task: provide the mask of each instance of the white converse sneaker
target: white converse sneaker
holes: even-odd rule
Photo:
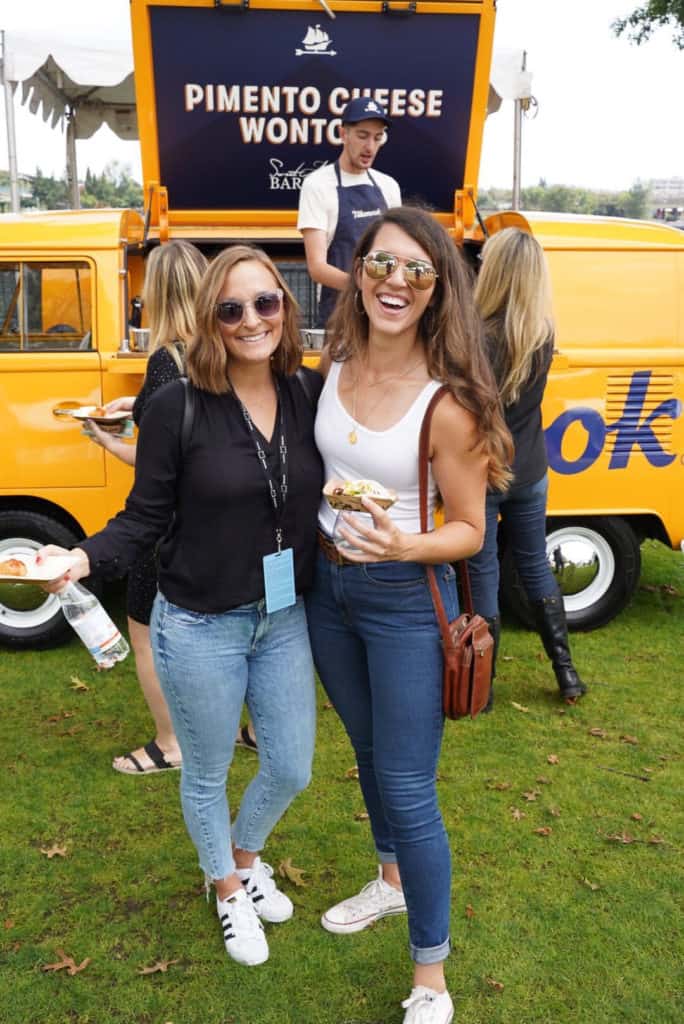
[[[289,897],[279,890],[273,880],[273,870],[271,866],[261,861],[260,857],[256,857],[251,867],[247,869],[237,869],[236,873],[260,918],[271,923],[278,923],[286,921],[292,917],[294,909],[293,905]]]
[[[410,997],[402,1002],[402,1007],[406,1009],[406,1013],[403,1019],[403,1024],[451,1024],[454,1013],[453,1003],[448,992],[439,993],[424,986],[418,986],[412,989]]]
[[[338,934],[354,933],[362,930],[383,917],[406,912],[406,905],[403,893],[384,881],[382,877],[382,867],[380,867],[378,878],[370,882],[356,895],[340,902],[328,910],[321,918],[321,925],[330,932]]]
[[[257,965],[265,962],[270,954],[262,925],[250,900],[243,890],[238,890],[231,896],[222,900],[217,896],[217,911],[223,932],[226,951],[238,963],[249,966]]]

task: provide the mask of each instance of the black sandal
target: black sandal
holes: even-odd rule
[[[240,730],[236,741],[236,745],[244,747],[254,752],[258,752],[258,747],[256,741],[250,736],[248,725],[243,725]]]
[[[147,767],[143,767],[131,751],[123,756],[123,760],[128,761],[135,767],[131,768],[125,767],[120,767],[115,764],[111,765],[115,770],[125,774],[136,775],[145,774],[152,774],[164,771],[178,770],[182,767],[180,763],[176,764],[169,762],[155,740],[152,740],[142,748],[150,759],[152,765]]]

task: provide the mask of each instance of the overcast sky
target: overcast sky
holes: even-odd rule
[[[613,36],[610,22],[638,6],[635,0],[499,0],[494,51],[515,48],[527,50],[527,67],[533,73],[532,90],[539,103],[538,117],[523,124],[522,183],[530,186],[543,177],[547,182],[612,189],[628,188],[636,179],[684,176],[684,133],[681,126],[681,103],[684,92],[684,54],[673,45],[670,30],[660,29],[650,43],[637,47]],[[0,0],[0,28],[53,33],[74,42],[103,39],[130,41],[129,0]],[[64,174],[64,136],[62,127],[51,128],[16,100],[15,113],[19,171],[32,174],[38,164],[44,173]],[[513,106],[509,100],[487,121],[480,177],[480,187],[510,186],[512,175]],[[105,126],[92,139],[77,142],[79,174],[82,179],[87,166],[99,173],[110,160],[121,161],[139,181],[141,170],[138,142],[122,142]],[[3,100],[0,96],[0,169],[8,166]]]

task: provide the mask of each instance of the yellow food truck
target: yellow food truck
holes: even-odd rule
[[[315,289],[306,271],[302,240],[295,227],[299,188],[307,172],[336,158],[341,109],[352,95],[371,95],[391,112],[393,139],[376,163],[401,183],[403,196],[423,199],[473,263],[485,234],[514,222],[535,233],[549,256],[558,324],[557,349],[543,409],[551,472],[548,529],[549,559],[562,587],[571,627],[588,630],[608,621],[627,603],[639,579],[639,543],[649,536],[678,547],[684,537],[684,416],[684,233],[658,223],[503,212],[480,225],[474,205],[487,100],[495,0],[424,3],[330,0],[334,21],[315,0],[251,0],[250,5],[206,0],[131,0],[137,104],[144,174],[145,211],[99,210],[0,216],[0,559],[29,554],[45,541],[72,546],[122,508],[132,480],[131,470],[87,440],[68,411],[139,391],[145,371],[146,354],[129,350],[131,302],[141,291],[148,251],[172,237],[189,238],[211,256],[234,241],[259,243],[273,256],[301,304],[305,359],[316,362]],[[66,633],[57,600],[27,585],[0,583],[0,644],[17,648],[52,645]],[[525,614],[503,541],[505,595]]]

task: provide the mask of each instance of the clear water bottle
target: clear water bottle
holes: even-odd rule
[[[116,662],[124,660],[129,652],[129,645],[96,597],[78,583],[69,582],[58,595],[64,616],[93,656],[99,668],[107,669],[112,667]]]

